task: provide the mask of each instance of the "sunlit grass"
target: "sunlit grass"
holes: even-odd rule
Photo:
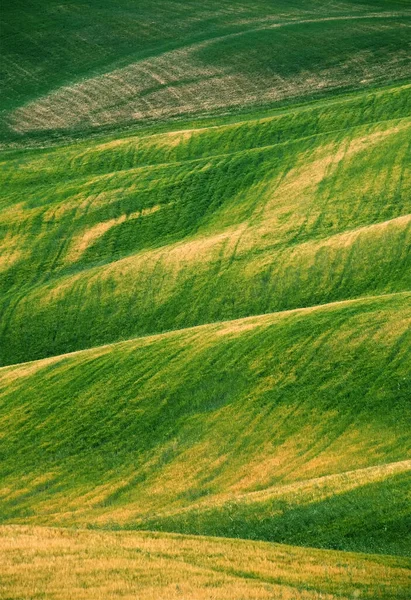
[[[2,128],[7,140],[43,132],[48,134],[63,131],[82,135],[87,131],[136,123],[232,111],[279,102],[319,97],[336,92],[403,80],[411,76],[409,34],[411,13],[403,0],[369,0],[359,3],[353,0],[338,2],[297,0],[293,2],[263,0],[238,2],[207,0],[201,6],[194,2],[143,1],[136,4],[122,0],[114,5],[106,1],[87,10],[78,0],[63,9],[53,2],[24,6],[23,20],[19,5],[10,4],[4,14],[5,59],[2,68],[5,84],[5,107]]]
[[[410,301],[409,292],[210,325],[139,339],[0,370],[2,482],[1,514],[5,522],[49,523],[105,527],[139,527],[254,538],[326,547],[402,554],[406,552],[409,484],[409,445],[409,341]]]
[[[372,557],[368,555],[315,550],[237,540],[204,538],[147,533],[103,533],[45,528],[9,527],[0,527],[0,593],[10,599],[45,597],[64,600],[68,597],[83,600],[114,597],[147,600],[169,600],[183,597],[188,600],[305,600],[327,600],[357,598],[368,598],[374,600],[406,600],[410,582],[409,565],[405,559],[389,557]]]
[[[0,122],[0,433],[0,597],[9,600],[35,599],[244,600],[408,600],[410,555],[411,237],[410,133],[411,119],[410,5],[406,0],[203,0],[129,0],[69,3],[15,0],[2,8],[2,95]]]
[[[0,283],[3,291],[1,329],[3,341],[0,360],[5,364],[47,356],[136,336],[220,320],[409,289],[411,269],[406,249],[410,242],[410,180],[407,166],[410,130],[410,86],[405,86],[272,116],[186,132],[120,139],[39,151],[5,153],[1,166],[4,209],[0,213],[0,225],[7,234]]]

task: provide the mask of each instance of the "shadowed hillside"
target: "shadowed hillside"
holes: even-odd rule
[[[27,2],[6,0],[3,10],[3,60],[1,69],[4,91],[2,127],[6,140],[60,131],[80,133],[96,129],[191,115],[199,116],[292,99],[303,99],[332,92],[403,80],[411,75],[410,52],[411,11],[407,1],[401,0],[347,0],[339,2],[320,0],[241,0],[207,0],[201,3],[163,0],[86,2],[79,0],[65,4],[35,0]]]

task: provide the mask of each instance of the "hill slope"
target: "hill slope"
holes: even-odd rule
[[[298,600],[344,600],[355,597],[377,600],[406,600],[410,577],[406,561],[400,558],[382,557],[305,549],[236,540],[227,540],[170,535],[76,531],[46,528],[0,527],[0,553],[3,575],[0,588],[7,598],[16,600],[22,597],[31,597],[35,590],[47,597],[57,600],[67,600],[67,593],[79,600],[92,600],[111,597],[132,599],[138,594],[139,600],[175,600],[183,597],[188,600],[271,600],[275,598]],[[297,564],[299,569],[290,569],[290,564]]]
[[[333,102],[323,103],[262,118],[196,130],[121,139],[40,151],[5,153],[1,165],[3,201],[0,222],[4,233],[1,288],[2,292],[0,331],[4,342],[0,352],[0,363],[6,364],[44,357],[140,335],[216,321],[346,299],[410,289],[410,257],[409,253],[411,180],[407,166],[409,159],[411,95],[409,85]]]
[[[259,490],[272,488],[274,505],[264,508],[258,495],[245,498],[245,502],[257,501],[255,523],[252,510],[241,531],[247,536],[284,541],[342,548],[404,553],[409,538],[398,535],[399,528],[407,533],[409,480],[401,474],[411,469],[409,461],[384,469],[377,466],[409,458],[410,297],[409,293],[366,299],[212,325],[117,344],[0,370],[1,380],[1,460],[4,491],[1,503],[2,520],[18,522],[141,526],[164,527],[152,517],[199,503],[206,514],[199,523],[182,514],[183,526],[174,518],[172,529],[211,530],[214,535],[238,533],[233,519],[227,522],[225,501]],[[304,517],[303,511],[321,508],[320,521],[324,524],[347,505],[346,494],[355,492],[349,521],[342,521],[343,535],[312,536],[312,520]],[[293,519],[300,535],[292,537],[291,525],[286,534],[276,520]],[[316,478],[357,469],[361,470],[342,479],[324,480],[324,487]],[[374,514],[367,533],[357,525],[366,510]],[[283,485],[311,479],[307,486],[281,489]],[[223,503],[220,521],[214,503]],[[384,481],[390,481],[390,493],[384,493]],[[378,506],[366,506],[378,495]],[[376,465],[377,469],[364,472],[364,468]],[[232,516],[241,509],[242,497]],[[378,535],[382,520],[385,534]],[[260,522],[264,513],[269,521]]]
[[[13,0],[5,2],[3,9],[3,57],[1,72],[4,91],[2,130],[7,140],[61,131],[81,133],[96,129],[143,122],[149,119],[168,119],[190,114],[198,116],[291,99],[297,99],[406,79],[411,75],[409,35],[411,14],[409,4],[404,0],[348,0],[337,2],[325,0],[241,0],[206,0],[201,3],[163,0],[86,2],[78,0],[69,3]]]
[[[70,1],[17,0],[2,7],[0,210],[0,596],[7,598],[187,598],[210,600],[279,598],[291,600],[405,599],[409,596],[411,511],[410,408],[411,388],[411,184],[410,169],[411,99],[411,9],[408,0],[166,0]]]

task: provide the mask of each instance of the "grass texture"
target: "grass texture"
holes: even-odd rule
[[[0,597],[8,600],[120,598],[218,600],[282,599],[287,600],[405,600],[409,597],[411,548],[411,417],[411,202],[410,151],[411,118],[410,7],[408,0],[235,0],[156,0],[82,1],[5,0],[2,7],[2,85],[0,171]]]
[[[410,294],[397,294],[233,321],[126,342],[1,369],[1,456],[3,491],[0,510],[4,522],[181,530],[253,538],[362,551],[404,554],[409,538],[409,426],[410,358],[409,354]],[[267,498],[254,494],[266,489]],[[346,476],[326,478],[349,471]]]
[[[2,64],[0,73],[3,83],[2,132],[6,140],[32,139],[37,135],[49,136],[63,130],[81,135],[89,131],[190,115],[199,116],[294,99],[301,99],[402,80],[411,77],[410,40],[411,11],[406,0],[346,0],[338,2],[323,0],[232,0],[180,1],[158,0],[85,2],[78,0],[63,5],[55,0],[6,0],[3,7]]]
[[[9,364],[49,356],[137,336],[206,323],[372,295],[410,290],[410,198],[409,153],[411,96],[409,85],[378,92],[362,94],[337,102],[327,102],[258,119],[188,131],[124,138],[44,150],[6,152],[1,163],[3,208],[0,212],[0,227],[4,234],[0,257],[1,277],[0,363]]]
[[[188,600],[301,600],[346,600],[359,597],[372,600],[406,600],[410,577],[406,561],[400,558],[386,557],[298,548],[245,541],[147,533],[103,533],[46,528],[9,527],[0,527],[0,553],[2,569],[0,592],[10,600],[45,597],[60,600],[75,598],[79,600],[94,600],[110,597],[145,600],[177,600],[182,597]],[[297,563],[298,569],[291,568]]]

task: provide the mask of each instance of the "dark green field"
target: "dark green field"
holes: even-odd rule
[[[3,59],[1,70],[4,92],[2,131],[7,141],[37,138],[64,132],[77,136],[101,128],[117,129],[134,123],[143,124],[148,120],[180,119],[189,115],[202,116],[281,102],[304,100],[349,90],[406,80],[411,75],[410,40],[411,12],[408,0],[344,0],[340,1],[312,0],[206,0],[200,4],[195,0],[187,2],[164,0],[75,1],[65,6],[55,0],[5,0],[3,8]]]
[[[0,174],[0,564],[0,599],[95,599],[99,598],[223,600],[408,599],[411,550],[411,175],[411,6],[406,0],[275,0],[67,2],[6,2],[2,12],[2,92]]]

